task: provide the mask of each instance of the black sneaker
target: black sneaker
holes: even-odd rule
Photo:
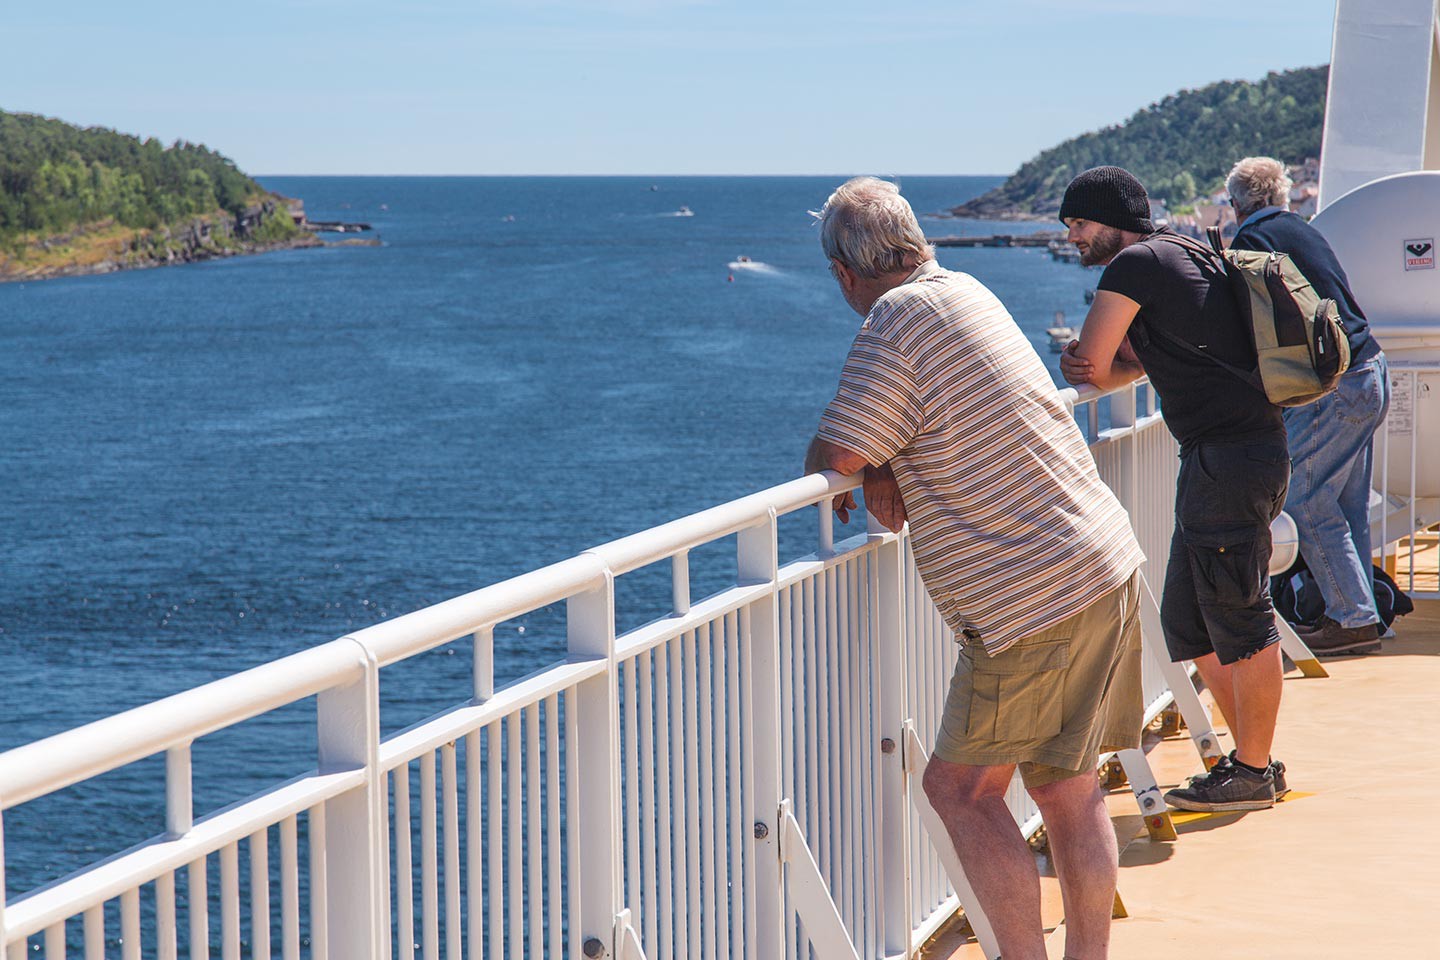
[[[1227,812],[1266,809],[1274,806],[1276,796],[1273,769],[1269,767],[1262,773],[1257,774],[1230,761],[1228,757],[1222,759],[1206,774],[1192,777],[1188,786],[1169,791],[1163,796],[1166,802],[1181,810],[1209,812]]]
[[[1277,802],[1290,792],[1285,777],[1285,765],[1281,762],[1273,759],[1267,764],[1274,781],[1275,795]],[[1222,764],[1233,765],[1235,751],[1233,749],[1228,755],[1224,756],[1217,762],[1216,767]]]
[[[1275,797],[1277,802],[1290,792],[1285,777],[1285,767],[1283,763],[1272,758],[1269,764],[1269,770],[1273,778]]]
[[[1382,631],[1379,624],[1369,624],[1358,627],[1348,628],[1327,616],[1323,616],[1318,624],[1309,628],[1297,628],[1296,633],[1317,657],[1347,655],[1352,656],[1380,652],[1382,648],[1379,637]]]

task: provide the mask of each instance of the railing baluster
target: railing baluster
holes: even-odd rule
[[[408,761],[393,769],[392,775],[394,798],[395,884],[398,918],[398,946],[395,960],[412,960],[416,946],[414,921],[413,850],[409,765]]]
[[[177,960],[178,951],[177,942],[175,889],[175,877],[173,871],[167,871],[155,879],[156,921],[155,937],[157,960]]]
[[[675,945],[673,830],[671,763],[670,711],[668,651],[673,641],[656,649],[654,661],[656,702],[655,711],[656,772],[655,777],[658,796],[658,835],[659,855],[656,866],[659,871],[659,942],[655,951],[658,960],[673,960]]]
[[[458,796],[456,744],[450,741],[441,747],[441,778],[444,851],[444,893],[445,897],[444,932],[447,960],[460,960],[462,924],[461,910]]]
[[[427,751],[419,757],[419,808],[421,828],[420,850],[421,854],[421,877],[422,957],[426,960],[439,960],[439,921],[437,864],[436,779],[436,759],[434,751]]]
[[[325,804],[320,804],[308,810],[310,883],[311,899],[310,909],[311,923],[311,960],[325,960],[329,957],[330,925],[328,870],[328,830]],[[408,960],[411,955],[408,946],[404,960]]]
[[[66,945],[65,924],[63,920],[46,928],[44,934],[44,946],[45,960],[66,960]]]
[[[506,883],[508,895],[507,916],[508,926],[507,947],[510,960],[521,960],[524,954],[523,857],[524,840],[522,830],[523,799],[521,795],[522,769],[520,713],[514,713],[505,718],[506,738],[505,767],[505,805],[507,816],[506,844],[508,848],[506,855],[507,870]]]
[[[250,862],[251,953],[253,960],[270,960],[270,943],[268,830],[261,829],[248,837],[248,847]]]
[[[102,903],[86,910],[83,914],[83,933],[85,960],[105,960],[105,931],[104,908]],[[19,956],[24,957],[24,941],[15,944],[19,947]],[[17,955],[12,949],[11,956]]]
[[[481,797],[482,793],[482,776],[481,737],[482,730],[472,730],[465,737],[465,835],[466,857],[466,954],[468,960],[484,960],[485,903],[483,895],[485,826],[482,821]],[[454,922],[458,925],[461,919],[457,916]]]
[[[678,956],[687,958],[694,957],[690,951],[688,927],[690,918],[688,887],[689,872],[686,857],[688,850],[686,835],[690,806],[686,788],[685,739],[684,713],[688,687],[683,660],[683,636],[669,643],[671,697],[670,738],[669,749],[671,756],[671,788],[674,808],[671,819],[672,831],[672,849],[678,861],[672,869],[675,888],[674,948]]]
[[[733,956],[745,943],[746,894],[748,890],[743,867],[746,822],[742,818],[743,791],[745,787],[741,780],[742,755],[740,700],[740,659],[739,655],[740,633],[737,618],[731,620],[726,636],[728,774],[730,818],[733,827],[729,844],[730,860],[730,951],[726,956]]]
[[[559,758],[559,736],[560,724],[558,695],[551,694],[545,701],[547,826],[546,841],[547,859],[547,912],[549,920],[549,956],[557,958],[563,955],[562,930],[561,867],[560,848],[561,832]]]
[[[300,917],[298,841],[297,817],[292,815],[283,820],[280,825],[281,877],[282,905],[281,909],[282,941],[282,960],[300,960]]]
[[[643,944],[647,957],[658,957],[657,915],[660,910],[657,899],[657,880],[656,847],[659,841],[656,828],[656,777],[651,771],[658,771],[656,752],[656,716],[652,672],[652,654],[647,648],[634,662],[638,663],[638,689],[642,708],[640,728],[640,763],[645,771],[640,788],[640,800],[644,813],[641,823],[641,843],[643,883],[642,930]]]
[[[701,956],[701,929],[702,923],[701,892],[701,799],[699,793],[699,758],[701,737],[697,721],[697,712],[699,697],[696,679],[698,630],[687,632],[683,645],[685,715],[685,734],[683,738],[685,753],[686,833],[687,840],[686,853],[689,898],[688,951],[687,956],[692,958]]]
[[[239,892],[239,872],[237,843],[231,842],[220,849],[220,857],[221,954],[223,960],[240,960],[240,944],[241,938]]]
[[[207,888],[206,859],[201,858],[187,865],[187,906],[190,960],[209,960],[208,892]],[[85,918],[86,958],[92,960],[89,944],[91,928],[91,911],[86,911]],[[103,956],[103,945],[100,953],[95,956]]]
[[[497,720],[486,726],[486,828],[488,874],[486,888],[488,907],[488,954],[497,960],[503,956],[504,914],[503,877],[504,834],[502,829],[501,760],[500,727],[502,722]]]
[[[542,779],[540,757],[539,705],[535,704],[523,711],[525,743],[524,788],[526,807],[525,843],[527,856],[526,892],[529,942],[527,953],[533,957],[543,957],[545,953],[545,908],[543,899],[542,854],[542,840],[540,810],[540,792]]]
[[[694,741],[700,768],[700,796],[699,825],[701,833],[700,871],[705,878],[701,911],[703,956],[715,959],[717,948],[716,921],[719,914],[715,862],[715,823],[713,695],[711,670],[713,654],[711,623],[707,622],[697,637],[697,678],[699,735]]]
[[[639,707],[637,701],[637,660],[633,658],[623,664],[623,722],[622,726],[625,766],[623,805],[625,813],[625,882],[623,890],[625,904],[634,912],[637,919],[643,915],[641,899],[640,830],[642,815],[639,794],[642,775],[639,763]]]

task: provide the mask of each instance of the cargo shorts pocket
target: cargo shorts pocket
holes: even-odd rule
[[[1069,639],[1058,639],[1014,646],[993,657],[977,656],[973,659],[973,688],[966,734],[975,740],[1012,741],[1042,739],[1059,735],[1063,726],[1063,674],[1069,662]]]
[[[1228,607],[1249,607],[1259,602],[1262,594],[1261,551],[1262,545],[1253,528],[1247,526],[1239,529],[1184,530],[1182,534],[1190,557],[1196,596],[1198,603]],[[1264,565],[1268,565],[1268,553]]]

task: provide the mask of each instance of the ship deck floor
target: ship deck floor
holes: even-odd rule
[[[1307,679],[1292,669],[1287,675],[1273,754],[1286,764],[1291,796],[1271,810],[1234,814],[1176,813],[1177,842],[1150,841],[1126,786],[1112,792],[1108,800],[1122,850],[1118,889],[1129,916],[1112,924],[1111,959],[1221,957],[1227,960],[1355,957],[1440,958],[1440,926],[1433,911],[1440,896],[1440,828],[1433,809],[1440,790],[1440,601],[1418,601],[1416,612],[1399,620],[1379,655],[1323,659],[1329,678]],[[1164,790],[1201,771],[1194,749],[1185,733],[1154,743],[1150,762]],[[935,937],[924,952],[925,960],[978,960],[983,953],[953,928]],[[1056,881],[1043,879],[1049,960],[1063,959],[1064,925]]]

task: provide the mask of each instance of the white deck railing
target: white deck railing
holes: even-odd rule
[[[155,836],[63,879],[0,903],[0,936],[11,960],[41,952],[51,960],[77,949],[98,960],[118,932],[121,957],[260,958],[577,958],[597,951],[652,958],[806,957],[809,950],[781,869],[782,803],[788,803],[860,957],[910,956],[957,903],[907,794],[902,730],[912,722],[922,742],[932,742],[957,650],[917,577],[905,539],[877,529],[836,543],[828,500],[854,482],[815,474],[602,546],[578,556],[204,686],[0,755],[0,811],[164,752],[166,815]],[[1112,428],[1100,431],[1100,393],[1070,393],[1103,475],[1131,513],[1155,583],[1164,574],[1176,467],[1174,444],[1152,405],[1137,418],[1138,384],[1108,395]],[[227,808],[194,816],[190,744],[201,736],[315,695],[317,769]],[[473,697],[383,740],[378,691],[386,667],[465,636],[473,636]],[[495,625],[561,601],[566,604],[567,657],[497,690],[493,670]],[[616,635],[615,579],[661,560],[672,564],[672,593],[645,626]],[[734,535],[737,573],[731,587],[691,602],[690,551]],[[820,515],[812,553],[783,562],[779,549],[778,518],[808,508]],[[1146,662],[1147,719],[1171,703],[1163,678]],[[1009,804],[1027,833],[1039,828],[1038,813],[1016,783]]]

